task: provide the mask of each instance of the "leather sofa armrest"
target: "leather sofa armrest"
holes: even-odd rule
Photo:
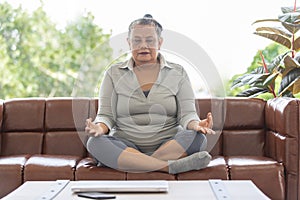
[[[300,113],[299,106],[300,108],[300,101],[299,99],[291,98],[287,98],[281,97],[283,98],[277,98],[269,100],[268,100],[266,105],[265,110],[266,125],[268,129],[282,134],[283,135],[287,135],[291,137],[298,138],[299,136],[299,127],[300,121],[299,117]]]
[[[280,162],[287,162],[287,156],[299,156],[298,147],[299,145],[298,140],[300,132],[300,100],[291,98],[276,98],[268,101],[265,108],[265,119],[267,132],[266,137],[266,148],[265,146],[266,154],[269,156]]]
[[[286,98],[282,97],[268,100],[265,108],[266,133],[266,137],[265,152],[267,156],[271,157],[279,162],[283,163],[285,169],[287,189],[287,199],[293,199],[297,198],[300,194],[299,188],[300,184],[300,180],[299,176],[300,170],[300,166],[298,165],[299,155],[300,155],[299,151],[300,143],[299,145],[300,123],[300,100],[293,98]]]

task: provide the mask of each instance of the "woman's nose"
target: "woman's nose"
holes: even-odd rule
[[[149,46],[149,45],[146,40],[142,40],[140,44],[139,48],[148,48]]]

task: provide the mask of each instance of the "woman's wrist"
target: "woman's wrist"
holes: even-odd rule
[[[98,130],[102,132],[103,134],[107,134],[109,131],[109,129],[107,125],[101,122],[100,122],[96,124],[99,128]]]
[[[187,129],[190,130],[198,130],[195,128],[199,125],[199,121],[195,120],[193,120],[189,122],[187,126]]]

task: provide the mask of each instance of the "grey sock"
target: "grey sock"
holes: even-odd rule
[[[209,163],[211,159],[211,155],[206,151],[200,151],[202,152],[198,152],[186,157],[176,160],[170,160],[168,161],[169,171],[170,174],[176,174],[192,170],[198,170],[206,167]]]

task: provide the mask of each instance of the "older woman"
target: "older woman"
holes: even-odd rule
[[[132,172],[161,171],[174,174],[191,170],[197,170],[206,167],[212,158],[205,150],[207,142],[205,134],[212,133],[212,114],[208,114],[206,119],[200,120],[196,112],[194,94],[187,74],[182,66],[167,61],[159,51],[163,41],[161,36],[162,26],[148,14],[142,18],[134,21],[129,25],[128,42],[132,55],[131,59],[121,63],[114,64],[107,70],[100,89],[99,100],[99,109],[95,120],[87,119],[86,124],[86,132],[91,135],[87,143],[87,149],[101,164],[113,168]]]

